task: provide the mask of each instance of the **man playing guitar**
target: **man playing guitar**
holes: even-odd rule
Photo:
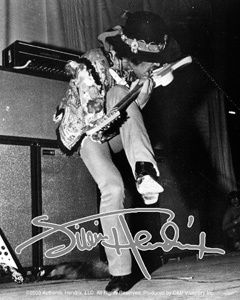
[[[70,82],[67,93],[53,119],[60,124],[58,128],[61,141],[68,150],[79,148],[79,153],[83,161],[96,182],[101,193],[100,208],[100,213],[115,211],[124,208],[124,186],[121,174],[112,160],[111,153],[116,153],[124,149],[129,164],[136,182],[136,187],[146,206],[158,202],[158,196],[163,190],[158,178],[160,174],[157,165],[149,138],[143,120],[140,110],[147,102],[155,85],[167,85],[173,79],[172,71],[186,61],[179,60],[176,64],[164,66],[163,56],[165,48],[170,47],[173,40],[169,35],[165,24],[158,15],[148,12],[136,12],[132,14],[128,13],[125,28],[117,27],[112,31],[105,33],[99,37],[104,46],[104,50],[100,48],[88,51],[78,62],[69,62],[67,67],[73,78]],[[129,290],[135,282],[135,276],[132,272],[132,262],[130,250],[124,248],[119,256],[114,249],[105,248],[109,270],[112,277],[106,288],[107,292],[121,292]],[[114,243],[114,237],[111,229],[115,226],[120,244],[126,244],[126,238],[117,215],[101,218],[101,223],[104,235],[109,236],[108,243]],[[125,113],[125,119],[121,118]],[[104,133],[110,128],[110,132]],[[190,57],[186,63],[191,61]],[[158,71],[154,70],[160,67]]]

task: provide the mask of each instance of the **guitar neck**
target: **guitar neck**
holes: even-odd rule
[[[168,73],[177,69],[185,65],[192,63],[192,58],[191,56],[187,56],[175,62],[164,65],[164,66],[154,70],[152,73],[152,76],[160,76],[162,77]]]
[[[143,85],[143,82],[138,82],[136,86],[111,109],[100,121],[98,120],[96,124],[87,129],[85,133],[90,136],[91,136],[94,141],[102,143],[108,140],[113,137],[114,133],[109,134],[107,132],[111,127],[116,120],[121,119],[121,113],[126,110],[129,105],[135,100],[139,93]],[[164,83],[163,79],[170,74],[173,78],[171,72],[183,65],[191,62],[191,56],[172,64],[168,64],[159,69],[154,71],[152,75],[160,78],[157,83],[154,79],[155,87],[161,85],[166,85],[166,79]],[[167,85],[171,82],[168,80]]]
[[[155,80],[155,87],[159,86],[162,82],[162,78],[173,71],[183,66],[192,62],[192,60],[191,56],[188,56],[176,62],[167,65],[153,71],[152,73],[152,77],[156,79],[158,78],[161,79],[157,81]],[[121,112],[123,110],[127,108],[136,98],[139,93],[142,86],[143,86],[143,81],[142,83],[138,83],[134,88],[134,89],[129,92],[118,104],[113,107],[113,110],[117,110]]]
[[[139,83],[124,97],[123,98],[120,102],[115,105],[112,110],[116,110],[117,109],[119,111],[125,110],[136,98],[139,93],[141,88],[143,85],[143,83]]]

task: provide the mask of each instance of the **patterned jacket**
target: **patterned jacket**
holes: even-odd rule
[[[70,81],[65,97],[61,102],[59,106],[59,111],[63,113],[54,115],[54,123],[60,123],[58,128],[60,138],[65,147],[70,150],[79,141],[86,131],[88,129],[95,123],[104,116],[106,112],[105,107],[106,94],[110,88],[116,84],[123,84],[127,85],[127,82],[132,75],[132,72],[121,70],[121,67],[110,59],[107,59],[106,55],[100,47],[89,51],[82,56],[79,62],[70,61],[67,65],[66,68],[73,77]],[[110,69],[110,64],[112,65]]]

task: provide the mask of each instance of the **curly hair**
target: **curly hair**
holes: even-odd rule
[[[90,72],[93,77],[93,78],[97,85],[102,85],[101,82],[99,75],[96,70],[94,66],[92,64],[90,60],[84,57],[81,57],[78,61],[78,63],[82,63],[85,64],[87,68]]]

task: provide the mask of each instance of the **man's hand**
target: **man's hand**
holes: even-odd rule
[[[131,90],[139,83],[144,82],[139,94],[136,100],[135,101],[141,109],[146,105],[149,99],[154,86],[153,80],[150,78],[145,78],[141,79],[138,79],[131,84],[130,90]]]

